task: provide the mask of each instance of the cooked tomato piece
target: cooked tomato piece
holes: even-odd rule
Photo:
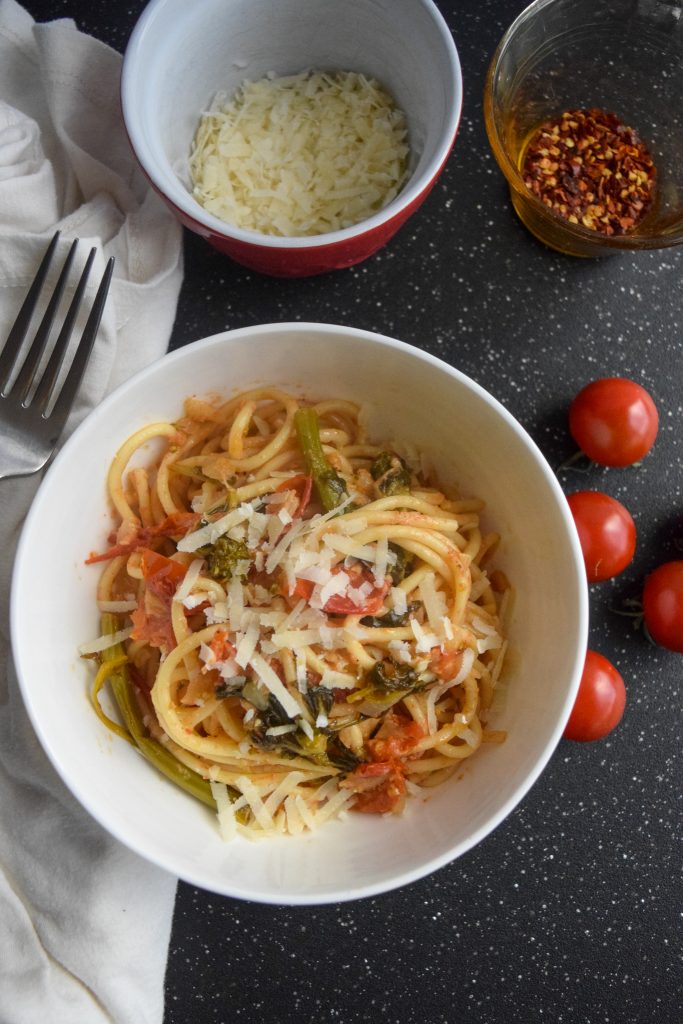
[[[218,630],[214,635],[209,646],[214,655],[216,661],[219,662],[225,661],[233,657],[236,652],[236,648],[230,641],[226,632],[222,630]]]
[[[460,669],[462,662],[463,649],[457,649],[451,650],[447,648],[443,651],[438,647],[431,649],[430,658],[430,663],[432,671],[441,679],[445,681],[454,678]]]
[[[185,536],[201,519],[201,513],[180,511],[171,514],[154,527],[144,528],[142,532],[149,530],[152,537],[173,537],[179,535]]]
[[[385,717],[379,730],[373,739],[367,741],[366,746],[374,762],[389,762],[409,754],[423,737],[423,731],[416,721],[391,711]]]
[[[186,570],[185,566],[150,549],[145,548],[142,552],[140,564],[146,586],[141,604],[131,615],[133,626],[133,639],[149,643],[152,646],[169,650],[176,646],[176,642],[171,619],[171,603],[180,581],[184,578]]]
[[[364,813],[398,813],[403,808],[406,794],[406,785],[404,776],[400,766],[393,762],[362,764],[340,783],[341,787],[353,790],[356,794],[351,809]]]
[[[175,647],[176,643],[170,615],[170,605],[166,605],[153,595],[148,595],[143,600],[142,604],[130,614],[133,627],[132,639],[144,642],[151,646],[168,651]]]
[[[298,503],[292,514],[294,518],[300,518],[304,513],[310,501],[312,486],[312,476],[305,474],[299,474],[285,480],[276,488],[276,493],[291,490],[297,495]]]
[[[323,607],[323,611],[328,614],[339,615],[373,615],[381,609],[391,584],[390,579],[385,579],[382,585],[378,586],[372,573],[367,567],[356,565],[346,568],[341,563],[332,568],[331,573],[335,575],[343,571],[350,577],[350,587],[357,588],[366,582],[370,583],[373,589],[361,605],[357,605],[351,598],[341,594],[331,596]],[[313,582],[305,579],[297,578],[294,590],[290,593],[286,583],[283,590],[288,596],[309,601],[315,586]]]
[[[141,569],[148,589],[162,597],[168,596],[172,597],[186,572],[186,567],[180,563],[145,547],[141,553]]]
[[[365,583],[370,583],[373,589],[361,605],[357,605],[351,598],[340,594],[331,596],[322,608],[327,614],[346,615],[373,615],[380,611],[392,582],[387,577],[380,586],[376,583],[374,575],[367,566],[356,565],[346,568],[340,564],[333,568],[332,573],[346,572],[350,579],[350,586],[355,589],[360,587]]]
[[[289,596],[296,598],[298,600],[303,599],[309,601],[314,589],[314,583],[309,580],[298,578],[297,577],[294,589],[290,595],[285,582],[285,593]]]
[[[106,551],[99,554],[92,553],[85,561],[85,564],[93,564],[112,559],[121,555],[126,555],[132,553],[137,543],[137,535],[135,540],[130,542],[115,544],[109,547]]]
[[[126,555],[141,547],[146,546],[155,539],[166,538],[186,535],[197,523],[201,517],[199,513],[189,512],[176,512],[167,517],[154,527],[141,527],[130,540],[112,546],[101,554],[91,554],[85,564],[91,564],[112,559],[120,555]]]

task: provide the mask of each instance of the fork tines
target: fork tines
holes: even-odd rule
[[[55,385],[65,358],[97,249],[91,248],[60,331],[43,372],[38,380],[37,374],[41,360],[45,352],[69,276],[78,244],[78,239],[74,239],[39,326],[14,380],[10,385],[12,374],[19,364],[21,349],[39,300],[60,236],[58,231],[51,241],[0,355],[0,396],[19,402],[25,408],[63,421],[68,413],[81,381],[100,323],[113,270],[114,258],[109,259],[92,308],[70,367],[52,409],[50,405]]]

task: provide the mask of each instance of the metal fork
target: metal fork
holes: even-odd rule
[[[100,323],[113,272],[114,258],[108,260],[92,308],[68,371],[58,392],[55,387],[69,344],[96,252],[93,247],[90,252],[58,336],[43,372],[39,375],[39,365],[48,343],[78,244],[78,238],[73,242],[40,324],[16,376],[11,384],[12,377],[20,362],[20,352],[38,302],[59,238],[57,231],[50,244],[0,355],[0,478],[30,475],[42,469],[56,448],[58,440],[77,393],[91,353]]]

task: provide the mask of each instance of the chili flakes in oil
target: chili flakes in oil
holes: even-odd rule
[[[649,151],[633,129],[622,124],[614,114],[593,108],[565,112],[554,121],[546,121],[533,135],[524,152],[522,174],[526,187],[552,210],[571,223],[578,224],[606,235],[626,234],[643,218],[652,201],[656,178],[656,169]]]

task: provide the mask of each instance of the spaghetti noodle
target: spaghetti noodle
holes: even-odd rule
[[[223,836],[298,833],[346,811],[400,812],[406,798],[446,779],[486,741],[499,742],[505,736],[486,727],[506,648],[500,620],[509,585],[501,572],[487,573],[486,562],[498,538],[480,531],[481,501],[449,498],[424,477],[417,458],[367,441],[357,405],[345,400],[302,402],[274,387],[242,393],[219,406],[191,397],[178,423],[155,423],[135,432],[116,454],[108,474],[108,491],[119,523],[107,551],[89,556],[88,563],[105,563],[97,593],[105,635],[81,649],[113,667],[115,697],[125,682],[134,699],[117,700],[127,731],[143,752],[172,778],[177,764],[181,783],[216,806]],[[148,443],[154,442],[158,453],[142,465]]]

